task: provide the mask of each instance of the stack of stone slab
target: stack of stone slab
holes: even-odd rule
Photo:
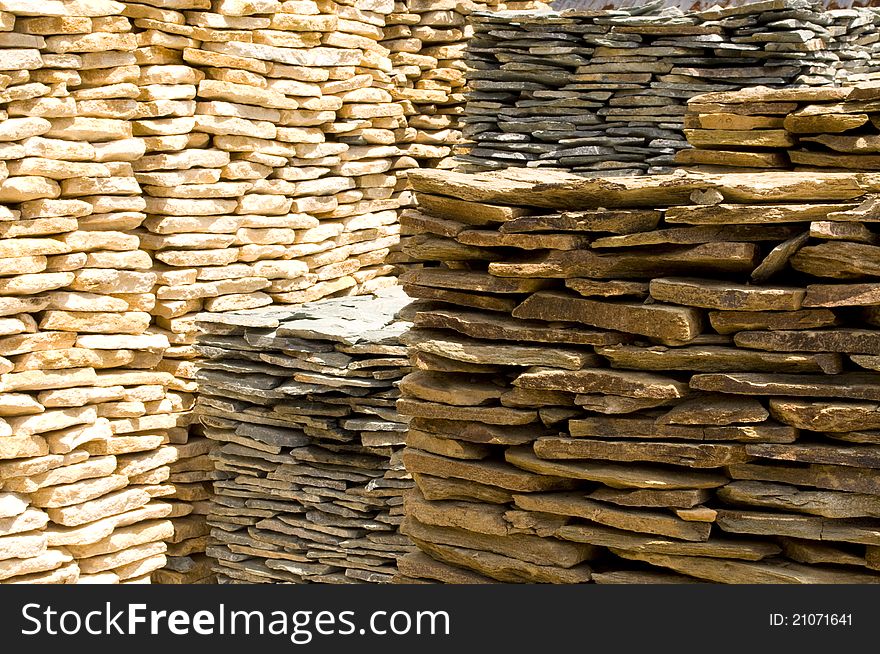
[[[414,159],[420,167],[453,167],[452,146],[461,141],[460,120],[464,107],[465,64],[464,59],[466,43],[474,33],[467,16],[474,10],[495,11],[502,7],[497,0],[467,4],[451,0],[403,0],[395,3],[395,10],[388,18],[385,30],[385,45],[390,50],[396,79],[393,95],[403,108],[406,119],[404,126],[409,128],[400,141],[408,141],[400,147],[403,154]]]
[[[174,391],[172,375],[155,369],[169,340],[150,328],[150,312],[155,305],[153,262],[133,232],[145,218],[145,204],[131,164],[144,155],[143,143],[132,135],[132,121],[138,114],[136,40],[121,3],[106,0],[33,2],[21,0],[1,0],[0,5],[0,65],[2,72],[0,139],[0,247],[2,251],[0,367],[0,582],[145,582],[165,561],[166,540],[172,529],[165,517],[185,511],[158,500],[174,490],[166,483],[177,452],[165,445],[186,397]]]
[[[566,173],[512,169],[475,175],[443,171],[414,171],[411,176],[419,207],[406,218],[446,255],[403,275],[404,290],[418,301],[410,308],[415,328],[404,337],[415,371],[400,382],[399,412],[410,419],[403,459],[417,486],[406,499],[403,530],[422,551],[401,559],[398,581],[489,582],[595,582],[880,583],[880,442],[877,413],[880,391],[879,247],[874,245],[880,175],[821,172],[588,178]]]
[[[395,176],[391,171],[397,151],[392,132],[381,122],[401,111],[391,102],[388,53],[378,44],[388,3],[280,2],[158,0],[149,7],[131,2],[127,9],[140,33],[141,92],[147,118],[136,125],[147,144],[147,156],[136,164],[149,206],[142,241],[155,257],[158,280],[155,319],[173,344],[161,366],[191,390],[195,366],[195,317],[199,311],[221,312],[256,308],[275,303],[299,303],[338,293],[361,293],[390,284],[384,257],[397,240]],[[208,528],[204,519],[214,471],[207,453],[209,443],[196,425],[176,445],[180,453],[174,474],[176,498],[194,507],[193,514],[177,521],[171,552],[182,558],[172,561],[168,581],[202,580],[209,562],[193,554],[204,550]],[[189,416],[181,414],[178,425],[185,426]]]
[[[705,94],[692,98],[688,103],[688,113],[685,118],[685,133],[693,148],[679,152],[676,158],[679,163],[695,170],[827,169],[880,170],[880,86],[874,81],[849,87],[818,89],[772,89],[757,87],[734,92]]]
[[[202,333],[197,348],[204,359],[197,374],[200,385],[197,413],[207,436],[216,443],[211,455],[219,475],[209,518],[212,540],[207,553],[216,559],[215,571],[221,583],[323,582],[328,583],[388,582],[396,571],[396,559],[413,548],[397,530],[402,517],[403,492],[413,486],[400,458],[406,425],[395,412],[396,384],[410,370],[400,336],[411,325],[396,316],[409,300],[398,287],[373,296],[327,299],[295,309],[272,308],[258,311],[200,315]]]
[[[401,156],[395,161],[396,191],[400,207],[407,207],[413,204],[406,180],[408,170],[415,168],[454,168],[458,164],[453,156],[454,147],[462,142],[462,118],[465,108],[464,88],[466,79],[465,48],[473,33],[469,18],[474,11],[497,11],[505,8],[526,10],[547,9],[546,4],[532,0],[521,2],[463,2],[456,0],[398,0],[385,21],[383,45],[390,51],[393,82],[391,93],[401,112],[387,126],[394,127],[392,139],[397,145]],[[396,246],[385,262],[397,264],[397,272],[413,264],[413,258],[400,246]]]
[[[150,252],[155,280],[156,303],[152,311],[154,328],[169,339],[170,345],[157,369],[173,376],[175,389],[184,400],[176,407],[174,428],[170,433],[170,446],[178,453],[168,481],[174,492],[167,497],[178,516],[173,520],[174,532],[168,539],[168,568],[154,572],[153,580],[162,583],[183,581],[193,583],[210,580],[210,568],[204,553],[206,500],[210,495],[210,484],[205,482],[208,442],[189,429],[195,389],[191,371],[193,328],[185,316],[188,310],[201,308],[201,299],[178,295],[182,286],[196,281],[197,269],[182,269],[176,265],[194,244],[179,242],[177,250],[167,246],[167,226],[173,226],[183,204],[192,202],[193,214],[202,214],[201,197],[188,192],[192,176],[201,175],[206,182],[209,170],[193,170],[197,166],[208,166],[207,160],[224,154],[208,151],[209,139],[205,134],[195,132],[196,90],[205,73],[184,62],[184,52],[199,45],[196,35],[210,38],[210,30],[196,31],[187,25],[188,17],[185,11],[209,8],[211,3],[203,0],[152,0],[148,2],[126,2],[124,13],[132,22],[137,38],[136,63],[126,80],[137,85],[138,113],[132,121],[133,135],[143,143],[144,156],[134,162],[135,175],[143,191],[147,218],[136,232],[144,249]]]
[[[880,69],[875,40],[880,15],[872,9],[854,9],[834,14],[807,0],[769,0],[745,5],[684,14],[677,8],[659,9],[658,3],[612,11],[516,12],[478,13],[472,17],[475,33],[467,49],[469,91],[463,130],[467,143],[459,149],[463,171],[493,170],[514,166],[559,168],[585,175],[627,175],[670,172],[675,152],[688,146],[682,133],[686,99],[700,93],[732,90],[761,83],[770,87],[831,85],[845,82],[852,68],[855,79],[866,79]]]

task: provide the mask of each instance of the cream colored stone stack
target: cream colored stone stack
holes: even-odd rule
[[[131,120],[137,115],[136,41],[121,3],[102,0],[33,3],[20,0],[0,1],[3,84],[0,132],[4,182],[0,183],[2,271],[0,286],[2,376],[0,380],[0,413],[3,417],[0,464],[0,582],[148,582],[151,571],[164,565],[171,507],[158,499],[173,490],[165,482],[176,453],[166,446],[175,410],[185,399],[169,389],[173,377],[154,369],[169,341],[161,334],[150,333],[150,312],[154,306],[152,261],[131,232],[145,219],[144,204],[130,163],[143,155],[142,143],[132,137]]]
[[[200,243],[177,231],[189,231],[187,220],[201,211],[206,187],[196,183],[218,181],[220,171],[199,168],[227,155],[206,150],[210,143],[209,135],[195,131],[197,86],[207,74],[185,60],[185,54],[201,47],[201,40],[215,37],[203,10],[210,10],[210,0],[151,0],[126,3],[125,14],[131,18],[138,38],[137,61],[139,100],[137,120],[132,121],[133,133],[144,145],[145,157],[135,163],[136,175],[143,189],[148,218],[138,232],[143,247],[151,252],[156,280],[156,303],[152,312],[157,331],[167,335],[171,345],[157,369],[174,376],[175,388],[183,397],[176,409],[171,445],[178,454],[167,483],[174,489],[169,498],[175,509],[174,532],[168,540],[168,567],[155,573],[154,582],[197,583],[213,579],[204,553],[207,529],[205,518],[211,472],[207,459],[208,441],[189,427],[196,383],[191,382],[195,352],[192,347],[194,327],[185,314],[202,307],[202,299],[181,299],[180,287],[197,281],[198,269],[180,264]]]
[[[402,108],[393,102],[392,65],[387,48],[380,44],[384,36],[383,26],[394,5],[388,0],[355,0],[349,3],[329,3],[328,8],[337,16],[336,31],[323,37],[322,45],[361,50],[361,57],[351,77],[345,68],[339,69],[321,86],[324,97],[342,100],[335,123],[324,130],[328,138],[339,144],[339,163],[331,167],[329,179],[341,189],[336,195],[337,207],[327,215],[323,228],[334,235],[322,244],[322,251],[306,259],[318,283],[301,298],[296,295],[276,298],[285,302],[311,301],[346,288],[346,294],[366,294],[394,285],[391,266],[385,263],[389,250],[400,242],[397,212],[400,202],[396,171],[410,166],[411,162],[401,157],[397,142],[399,131],[405,124]]]

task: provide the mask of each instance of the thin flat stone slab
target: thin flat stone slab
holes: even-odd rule
[[[535,493],[522,495],[514,494],[514,502],[520,509],[581,518],[607,526],[643,534],[652,534],[690,541],[705,541],[709,538],[711,524],[684,521],[670,514],[654,511],[615,507],[586,498],[583,493]]]
[[[842,466],[821,464],[793,465],[789,463],[780,464],[751,463],[728,467],[728,474],[735,479],[741,479],[787,483],[795,485],[877,495],[880,494],[880,476],[870,469],[848,466]]]
[[[586,237],[574,234],[558,234],[536,233],[525,234],[507,233],[490,230],[465,230],[456,235],[455,239],[462,244],[486,248],[503,247],[509,247],[527,250],[542,249],[567,250],[589,247],[590,240]]]
[[[465,201],[505,205],[543,207],[558,209],[582,209],[586,207],[652,207],[672,205],[685,202],[692,191],[714,184],[696,176],[662,176],[635,178],[588,178],[560,171],[546,172],[539,169],[520,168],[488,173],[467,174],[444,170],[412,170],[407,179],[417,194],[450,195]]]
[[[678,206],[667,209],[664,215],[665,223],[672,224],[713,225],[771,224],[822,221],[835,219],[828,216],[832,213],[854,208],[858,205],[824,204],[752,205],[719,204],[708,206]]]
[[[406,515],[424,524],[445,527],[456,527],[488,535],[504,536],[509,533],[509,525],[504,518],[505,508],[494,504],[480,504],[463,501],[428,501],[417,491],[410,491],[403,497]]]
[[[796,165],[860,170],[875,170],[880,169],[880,155],[874,154],[843,154],[839,152],[820,152],[805,150],[788,150],[788,156],[792,163]]]
[[[416,313],[413,320],[415,327],[434,329],[451,329],[470,337],[479,339],[578,345],[600,345],[623,342],[629,339],[629,335],[614,332],[582,329],[572,326],[561,326],[535,321],[528,321],[500,315],[489,315],[476,312],[448,309],[438,309],[430,311],[421,311]]]
[[[514,220],[527,214],[528,210],[520,207],[497,205],[462,200],[441,195],[419,192],[418,197],[419,209],[428,215],[452,220],[469,225],[481,226],[485,225],[503,223]]]
[[[500,461],[483,461],[477,462],[452,459],[413,449],[406,449],[403,454],[404,463],[409,472],[426,474],[445,478],[450,477],[462,479],[517,492],[533,492],[571,489],[577,484],[574,480],[531,473]]]
[[[850,565],[864,567],[868,567],[866,557],[862,555],[855,554],[847,550],[833,545],[823,544],[801,539],[783,538],[780,541],[786,557],[800,563],[809,564],[821,564],[825,563],[839,565]]]
[[[758,541],[738,540],[711,537],[703,542],[668,539],[655,536],[645,536],[607,526],[596,524],[573,524],[560,527],[554,534],[561,539],[636,552],[688,556],[695,556],[753,561],[758,561],[781,552],[781,548],[775,544]]]
[[[565,280],[566,287],[585,297],[607,297],[632,296],[642,299],[648,297],[649,284],[644,282],[615,280],[607,281],[575,278]]]
[[[761,85],[733,91],[710,92],[688,99],[688,105],[697,105],[707,103],[730,104],[738,104],[758,102],[829,102],[845,100],[851,93],[851,87],[821,87],[773,88]],[[736,15],[788,9],[794,4],[785,0],[766,0],[733,7],[707,9],[696,14],[701,19],[712,21]]]
[[[699,390],[748,395],[780,395],[874,400],[880,400],[880,375],[868,373],[849,373],[831,376],[758,373],[709,373],[694,375],[690,381],[690,387]]]
[[[591,568],[585,564],[568,567],[561,567],[553,565],[544,565],[522,560],[513,556],[506,556],[482,549],[443,544],[421,539],[410,529],[408,533],[415,544],[433,557],[452,566],[475,570],[480,574],[504,583],[540,583],[573,584],[585,583],[591,580],[592,576]]]
[[[431,300],[459,306],[509,314],[518,303],[518,298],[466,292],[462,292],[445,289],[407,284],[402,287],[408,296],[416,299]]]
[[[655,300],[676,304],[722,310],[773,311],[795,311],[799,309],[806,293],[803,288],[754,286],[690,278],[657,278],[650,281],[650,294]]]
[[[852,431],[880,429],[880,404],[869,402],[807,401],[790,398],[770,398],[769,403],[770,412],[776,420],[802,429],[820,432],[848,432]]]
[[[539,368],[522,373],[513,381],[513,385],[518,387],[543,390],[557,390],[575,393],[605,393],[637,398],[662,399],[672,399],[684,397],[688,392],[688,385],[674,379],[655,374],[631,371],[623,371],[600,368],[573,370],[559,370],[548,368]]]
[[[438,561],[421,551],[416,551],[399,558],[397,562],[398,566],[398,575],[391,583],[401,583],[398,578],[405,576],[407,580],[435,580],[442,583],[457,584],[484,584],[497,583],[494,579],[485,576],[473,571]],[[413,583],[413,581],[407,581],[404,583]]]
[[[728,311],[710,311],[708,315],[710,324],[714,330],[720,334],[731,334],[742,331],[750,331],[804,330],[839,325],[839,319],[832,311],[825,309],[802,309],[798,311],[768,312]]]
[[[738,151],[717,149],[707,150],[693,148],[679,151],[675,153],[675,163],[682,166],[699,165],[708,165],[741,168],[776,169],[788,168],[789,162],[784,153],[771,151]]]
[[[748,562],[696,556],[677,556],[662,554],[630,551],[625,549],[611,548],[613,553],[623,558],[671,569],[679,573],[717,583],[742,584],[828,584],[851,583],[855,584],[880,583],[880,575],[872,575],[864,573],[823,569],[812,566],[807,566],[787,561],[757,562]]]
[[[810,237],[809,232],[804,232],[786,240],[772,249],[752,272],[750,276],[751,280],[755,282],[763,282],[786,269],[790,260],[808,241]]]
[[[666,250],[636,251],[626,250],[619,252],[599,254],[591,250],[551,251],[536,258],[510,262],[498,261],[489,264],[489,273],[501,277],[552,278],[566,279],[576,277],[603,279],[647,279],[667,275],[684,275],[707,272],[722,273],[750,273],[758,263],[758,248],[756,244],[745,242],[714,242],[690,246],[679,246]]]
[[[783,125],[788,132],[795,134],[822,134],[818,137],[799,137],[799,142],[810,141],[821,143],[838,150],[825,140],[829,135],[846,131],[860,127],[868,122],[869,118],[868,114],[841,114],[807,115],[795,112],[785,117]],[[850,144],[844,142],[839,144],[845,147]]]
[[[663,424],[651,417],[633,416],[617,417],[592,416],[569,420],[569,432],[572,437],[607,438],[644,440],[661,439],[678,439],[691,441],[752,442],[787,443],[794,442],[798,436],[798,430],[790,426],[773,423],[767,423],[751,425],[731,425],[715,426]]]
[[[813,330],[741,331],[734,336],[734,342],[738,347],[781,352],[841,352],[849,354],[863,354],[880,355],[880,332],[873,330],[850,328],[841,328],[837,329]]]
[[[755,148],[787,148],[796,144],[794,139],[785,129],[762,129],[732,130],[710,129],[685,129],[684,133],[689,142],[695,147],[705,149],[711,149],[718,146],[729,146]]]
[[[596,355],[585,351],[537,346],[495,344],[486,341],[464,338],[443,331],[423,330],[413,329],[400,339],[413,350],[468,363],[495,365],[524,366],[545,365],[574,370],[591,365],[596,365],[601,362]]]
[[[747,397],[735,397],[719,395],[702,397],[686,400],[676,405],[665,414],[656,420],[657,424],[696,425],[728,425],[740,423],[760,423],[766,421],[770,413],[758,400]]]
[[[424,524],[408,516],[402,524],[401,532],[408,536],[428,542],[450,545],[486,552],[490,552],[537,564],[570,567],[593,557],[597,549],[591,546],[522,534],[510,534],[502,537],[479,533],[461,528],[436,526]]]
[[[874,355],[856,355],[854,354],[849,357],[851,361],[860,367],[869,370],[880,371],[880,356]]]
[[[681,227],[642,232],[631,234],[598,238],[591,243],[592,248],[615,248],[660,245],[690,245],[723,241],[745,242],[752,241],[776,241],[786,239],[794,235],[797,227],[789,225],[759,225],[746,224],[742,225],[700,225],[693,227]]]
[[[717,523],[720,528],[730,533],[801,538],[816,541],[838,541],[869,545],[880,545],[880,521],[873,519],[832,519],[820,517],[770,512],[722,509],[718,511]]]
[[[513,316],[517,318],[553,321],[578,322],[603,329],[681,341],[691,341],[700,334],[703,324],[700,312],[694,309],[666,305],[608,302],[577,297],[559,292],[543,291],[532,295],[513,310]]]
[[[749,204],[813,202],[824,202],[830,200],[851,200],[862,197],[871,186],[863,184],[859,177],[848,173],[829,173],[817,171],[804,172],[772,171],[757,176],[749,173],[735,173],[719,176],[717,188],[727,202]]]
[[[749,461],[754,457],[746,451],[746,445],[677,443],[653,440],[649,442],[628,441],[596,440],[560,437],[544,437],[537,440],[534,445],[534,451],[538,457],[546,459],[595,459],[624,462],[641,461],[661,463],[696,468],[715,468]]]
[[[873,469],[880,468],[880,447],[868,445],[851,445],[843,446],[828,444],[812,443],[783,445],[761,444],[747,445],[746,450],[749,455],[758,458],[804,463],[848,466]]]
[[[499,386],[478,377],[431,373],[426,371],[416,371],[403,378],[398,384],[398,388],[406,395],[427,401],[464,406],[474,406],[490,404],[500,399],[503,389]]]
[[[590,211],[574,211],[521,217],[500,226],[500,231],[507,234],[543,232],[547,231],[558,232],[592,232],[620,234],[632,234],[652,230],[657,227],[663,215],[659,210],[643,209],[598,209]]]
[[[584,408],[585,410],[604,414],[625,414],[658,407],[667,406],[676,401],[667,399],[635,398],[603,394],[577,394],[575,398],[575,404]]]
[[[645,370],[670,370],[712,372],[736,372],[741,371],[764,372],[792,372],[837,373],[842,370],[841,356],[834,354],[803,354],[792,352],[761,352],[714,345],[698,345],[679,347],[653,346],[641,347],[634,345],[596,346],[597,354],[608,359],[614,368]]]
[[[544,433],[536,425],[520,426],[502,426],[470,422],[462,420],[450,420],[414,418],[410,421],[410,428],[430,433],[440,437],[481,444],[513,446],[531,442]]]
[[[530,279],[501,278],[481,273],[456,270],[447,270],[439,268],[422,268],[405,271],[400,278],[402,284],[415,284],[420,286],[435,287],[486,293],[512,294],[519,293],[530,293],[547,286],[548,282],[544,280]]]
[[[690,489],[686,490],[623,490],[604,487],[588,493],[589,498],[622,506],[641,507],[691,508],[710,500],[713,494],[707,490]]]
[[[553,475],[564,478],[579,479],[598,482],[614,489],[647,489],[651,490],[712,489],[728,483],[726,475],[706,471],[686,470],[638,464],[620,464],[607,461],[582,461],[572,462],[542,459],[535,455],[532,447],[513,447],[505,451],[505,460],[517,467],[540,474]]]
[[[784,484],[752,481],[734,481],[717,491],[718,498],[727,503],[739,506],[744,505],[819,516],[827,518],[880,518],[880,497],[873,495],[846,492],[801,490],[794,486]]]
[[[456,420],[468,420],[496,425],[526,425],[537,421],[538,415],[536,411],[530,411],[497,406],[472,407],[456,406],[407,398],[401,398],[397,404],[398,411],[404,416],[433,419]]]
[[[807,286],[806,293],[802,307],[831,307],[880,305],[880,283],[858,283],[856,284],[812,284]]]
[[[867,276],[880,276],[880,246],[844,241],[828,241],[801,248],[790,260],[791,267],[800,272],[819,277],[839,279],[858,279]]]
[[[845,222],[819,221],[810,224],[809,236],[815,238],[825,240],[837,240],[852,241],[873,244],[877,244],[878,240],[878,236],[868,228],[865,224],[857,222]]]
[[[616,569],[599,572],[594,571],[591,580],[598,584],[618,585],[655,584],[697,584],[708,583],[697,578],[654,569],[649,570],[637,569],[633,570],[623,569]]]

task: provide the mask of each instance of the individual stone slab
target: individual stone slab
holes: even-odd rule
[[[806,292],[803,288],[755,287],[741,285],[709,282],[696,279],[661,278],[652,280],[650,284],[650,296],[658,301],[717,310],[768,311],[795,311],[801,308]]]
[[[682,341],[692,340],[700,332],[702,324],[700,314],[692,309],[660,305],[648,305],[604,302],[571,296],[556,292],[540,292],[532,295],[512,311],[515,318],[576,322],[610,330]]]

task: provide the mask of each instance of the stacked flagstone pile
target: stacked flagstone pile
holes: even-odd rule
[[[398,149],[386,124],[401,112],[388,93],[390,62],[379,42],[390,3],[278,2],[172,0],[150,3],[162,9],[129,4],[142,44],[141,93],[149,108],[160,105],[139,127],[147,135],[148,156],[136,164],[150,206],[142,241],[155,257],[158,278],[156,321],[174,345],[161,366],[180,380],[193,380],[195,365],[195,317],[199,311],[221,312],[262,307],[274,303],[301,303],[332,294],[367,292],[391,283],[384,257],[397,241],[395,176],[391,170]],[[207,453],[209,443],[195,426],[179,441],[174,496],[194,507],[193,514],[177,522],[172,552],[183,558],[171,564],[168,580],[193,581],[205,576],[207,560],[189,555],[204,550],[208,528],[204,520],[214,471]]]
[[[498,0],[474,3],[462,3],[455,0],[402,0],[395,3],[395,11],[387,17],[384,45],[390,50],[396,80],[393,95],[403,108],[406,118],[402,126],[410,128],[403,134],[401,152],[412,158],[422,167],[453,167],[452,146],[461,140],[460,117],[464,107],[465,64],[464,57],[467,42],[474,32],[468,21],[470,13],[476,9],[492,11],[500,8]]]
[[[515,166],[560,168],[585,175],[624,175],[670,172],[675,152],[688,146],[682,131],[686,100],[699,93],[734,90],[759,83],[771,87],[832,85],[846,82],[852,69],[853,80],[869,78],[880,69],[876,40],[880,14],[870,9],[853,9],[834,13],[823,11],[821,3],[804,0],[767,0],[755,3],[684,14],[677,8],[659,9],[657,4],[604,12],[521,12],[476,13],[472,18],[475,34],[467,49],[469,91],[463,130],[467,143],[459,149],[463,171],[481,171]]]
[[[495,11],[506,8],[527,10],[548,9],[546,4],[532,0],[521,2],[463,2],[456,0],[398,0],[385,21],[383,45],[390,51],[393,85],[390,91],[401,111],[399,115],[384,119],[388,128],[393,128],[393,139],[402,155],[395,161],[396,193],[401,207],[411,206],[412,201],[406,179],[407,171],[413,168],[454,168],[457,164],[453,156],[453,148],[462,141],[462,118],[465,107],[464,89],[466,80],[465,47],[473,34],[470,15],[476,11]],[[385,261],[400,265],[399,270],[413,263],[412,257],[400,247],[392,247],[392,253]]]
[[[403,215],[404,225],[428,237],[437,256],[403,275],[404,290],[418,301],[410,308],[415,328],[404,337],[415,370],[400,383],[399,413],[410,419],[403,459],[417,486],[406,499],[403,530],[423,552],[402,558],[398,581],[604,582],[875,583],[880,575],[880,441],[877,417],[880,388],[879,248],[873,244],[880,175],[788,172],[721,176],[683,175],[588,179],[567,173],[513,169],[500,173],[412,172],[419,209]]]
[[[143,144],[144,156],[134,162],[135,175],[143,191],[147,218],[137,232],[143,247],[151,253],[156,281],[154,289],[157,299],[152,312],[155,329],[166,336],[171,344],[157,368],[174,377],[174,387],[184,400],[176,408],[176,421],[169,444],[178,453],[168,481],[174,491],[167,499],[175,506],[174,532],[168,539],[168,567],[153,574],[156,582],[197,582],[210,580],[209,563],[202,553],[207,530],[205,501],[210,495],[210,462],[207,458],[208,441],[189,429],[195,389],[191,370],[193,327],[185,317],[188,310],[201,307],[201,297],[180,296],[180,287],[196,282],[197,270],[193,267],[181,269],[179,263],[196,244],[186,242],[187,233],[179,236],[179,242],[169,245],[167,231],[181,215],[202,214],[201,196],[189,192],[194,176],[206,182],[220,179],[194,167],[210,165],[208,160],[224,153],[210,152],[208,135],[195,132],[196,87],[206,74],[184,61],[186,49],[198,47],[200,37],[211,38],[211,29],[187,26],[188,21],[198,25],[198,19],[183,12],[211,7],[203,0],[152,0],[148,2],[126,2],[124,14],[131,19],[137,38],[136,63],[129,76],[138,89],[138,112],[132,123],[133,133]]]
[[[698,170],[822,169],[880,170],[880,85],[875,81],[850,87],[821,89],[772,89],[757,87],[734,92],[714,93],[697,96],[689,101],[684,133],[695,148],[678,152],[677,161],[683,165]]]
[[[217,444],[210,454],[222,478],[215,482],[215,494],[209,518],[213,543],[208,549],[220,582],[387,582],[396,571],[396,559],[413,548],[397,530],[402,517],[402,493],[413,485],[399,458],[407,425],[396,415],[397,383],[408,371],[406,349],[398,339],[410,325],[396,316],[409,301],[398,287],[377,295],[323,300],[294,309],[275,308],[251,312],[201,315],[198,350],[204,360],[197,375],[200,385],[197,413],[207,436]]]
[[[167,482],[177,452],[166,445],[176,423],[174,415],[189,399],[176,391],[172,375],[155,370],[169,339],[149,327],[155,300],[152,261],[133,231],[145,220],[145,201],[131,165],[145,155],[142,141],[133,137],[133,121],[139,112],[135,36],[122,4],[106,0],[33,2],[21,0],[1,0],[0,5],[0,113],[0,204],[0,275],[0,370],[0,582],[143,582],[163,564],[171,525],[165,518],[185,511],[158,500],[174,490]]]

